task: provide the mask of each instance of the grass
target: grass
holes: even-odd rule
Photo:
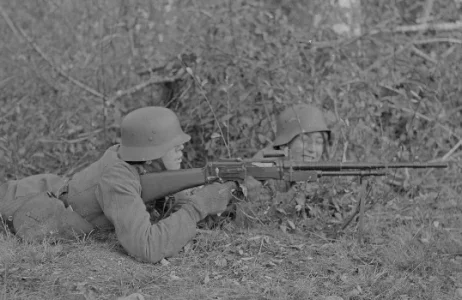
[[[157,264],[142,263],[126,255],[112,232],[104,238],[94,236],[80,242],[52,244],[45,242],[38,244],[23,244],[9,234],[0,235],[2,299],[114,299],[137,292],[149,299],[328,299],[329,295],[350,299],[456,299],[456,288],[462,288],[462,204],[459,199],[440,199],[436,204],[434,198],[424,196],[413,200],[396,199],[383,206],[377,207],[366,214],[365,241],[361,246],[357,241],[355,228],[351,226],[335,241],[328,240],[320,235],[308,235],[302,230],[284,234],[276,225],[260,226],[249,229],[239,229],[232,223],[219,230],[201,230],[193,242],[187,245],[179,255]]]

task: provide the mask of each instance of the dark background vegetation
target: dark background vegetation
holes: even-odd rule
[[[312,102],[323,108],[337,137],[332,152],[335,159],[358,161],[398,159],[404,161],[440,159],[459,142],[462,93],[460,30],[442,30],[389,32],[399,25],[414,25],[422,15],[428,1],[363,1],[362,6],[364,34],[356,39],[336,35],[329,25],[337,17],[327,1],[151,1],[135,0],[103,1],[2,1],[0,61],[0,139],[1,178],[8,179],[46,172],[70,175],[97,158],[109,145],[119,142],[118,127],[122,116],[133,109],[148,105],[163,105],[171,108],[179,115],[185,131],[192,135],[192,141],[187,147],[187,166],[201,165],[205,160],[229,156],[248,157],[267,144],[274,136],[275,124],[274,115],[286,106],[300,102]],[[432,22],[453,22],[459,20],[462,11],[459,3],[447,0],[434,2],[431,13]]]

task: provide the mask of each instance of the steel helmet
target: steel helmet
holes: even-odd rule
[[[183,144],[189,141],[191,137],[183,132],[178,118],[174,112],[168,108],[152,106],[153,107],[145,107],[134,110],[125,116],[121,124],[121,145],[119,149],[119,154],[122,160],[129,161],[146,161],[160,158],[167,153],[170,149]]]
[[[313,105],[307,104],[296,104],[285,109],[277,118],[277,128],[276,137],[272,146],[279,146],[287,144],[294,138],[301,133],[320,132],[327,132],[329,142],[331,137],[331,132],[328,128],[322,112],[321,110]]]

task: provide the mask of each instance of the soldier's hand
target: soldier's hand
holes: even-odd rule
[[[200,215],[200,219],[204,218],[208,215],[212,215],[221,213],[225,211],[227,206],[229,202],[232,198],[232,190],[237,188],[235,182],[230,181],[222,184],[218,183],[207,185],[201,188],[196,190],[192,196],[191,194],[191,203],[196,209]]]

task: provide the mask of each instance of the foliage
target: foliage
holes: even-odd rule
[[[450,260],[447,251],[458,245],[451,232],[442,227],[443,217],[435,212],[450,203],[447,213],[457,212],[460,187],[460,161],[462,78],[461,30],[410,30],[411,26],[417,26],[430,2],[432,23],[461,21],[462,7],[459,1],[362,1],[362,34],[359,38],[338,36],[330,25],[343,15],[333,4],[337,1],[263,0],[192,1],[180,0],[81,0],[30,1],[1,1],[0,46],[0,180],[13,179],[46,172],[69,176],[98,158],[109,145],[119,142],[118,128],[122,117],[131,110],[148,105],[164,105],[177,112],[184,128],[193,138],[185,150],[186,166],[199,166],[208,160],[231,156],[249,157],[273,140],[275,128],[274,116],[287,106],[300,102],[312,102],[322,107],[335,135],[332,156],[334,160],[365,161],[422,161],[443,159],[451,161],[451,168],[443,171],[414,171],[410,174],[399,174],[409,185],[396,187],[378,182],[371,191],[372,205],[379,216],[367,221],[380,220],[385,223],[368,230],[368,242],[384,239],[392,246],[361,250],[350,243],[355,234],[347,230],[339,244],[332,244],[315,226],[332,224],[349,216],[357,202],[358,185],[334,181],[325,184],[327,192],[310,203],[310,218],[304,221],[288,202],[276,207],[286,213],[275,212],[278,221],[292,234],[308,234],[321,239],[322,245],[316,245],[307,252],[317,255],[316,270],[308,281],[298,280],[291,287],[284,276],[276,276],[280,284],[263,283],[262,290],[271,299],[295,299],[318,296],[325,290],[339,285],[342,292],[357,290],[356,286],[367,286],[362,298],[394,299],[408,293],[424,297],[424,292],[441,293],[450,300],[448,282],[438,278],[419,291],[416,287],[431,276],[429,266],[442,273]],[[284,274],[290,274],[291,267],[270,260],[242,271],[240,264],[232,267],[239,275],[223,272],[221,265],[214,266],[208,280],[224,276],[235,276],[241,296],[260,283],[258,273],[275,267]],[[236,239],[235,235],[220,242],[198,242],[195,254],[179,258],[195,259],[204,264],[212,262],[201,256],[214,247],[235,251],[224,258],[227,263],[248,250],[257,256],[259,250],[246,242],[226,247]],[[401,208],[416,208],[416,203],[398,204],[394,202],[414,199],[432,202],[405,216]],[[136,282],[120,286],[119,295],[134,287],[144,288],[150,281],[142,275]],[[267,248],[276,253],[285,247],[265,241]],[[265,221],[265,207],[256,207],[259,221]],[[453,217],[444,227],[456,228],[461,221]],[[217,286],[229,292],[236,284],[227,282]],[[444,255],[444,262],[432,260],[431,252]],[[208,290],[194,289],[198,299]],[[188,286],[203,286],[194,280],[188,281]],[[357,268],[355,261],[370,261]],[[398,32],[391,31],[401,26],[408,29]],[[11,264],[21,260],[22,251]],[[215,251],[216,261],[224,261]],[[440,227],[432,225],[435,217]],[[254,275],[254,283],[247,282]]]
[[[166,105],[178,112],[186,131],[194,137],[187,149],[188,164],[197,165],[209,159],[227,156],[248,156],[267,144],[274,135],[274,115],[286,106],[298,102],[313,102],[323,107],[338,137],[334,153],[334,158],[341,158],[344,143],[348,142],[346,158],[350,160],[383,159],[433,159],[443,156],[457,143],[459,135],[460,65],[461,54],[453,43],[432,41],[433,37],[450,37],[455,33],[430,32],[418,34],[422,38],[406,51],[396,52],[398,47],[409,42],[410,35],[366,34],[359,39],[327,44],[318,42],[336,39],[335,35],[326,25],[329,18],[319,14],[328,4],[314,2],[304,6],[298,0],[283,4],[277,1],[202,1],[192,4],[186,1],[160,1],[122,0],[73,3],[69,1],[47,2],[25,2],[3,5],[17,27],[23,29],[32,38],[35,48],[18,32],[13,33],[3,19],[2,33],[7,43],[3,43],[2,78],[2,133],[7,154],[2,156],[8,166],[3,176],[16,177],[46,171],[71,173],[93,159],[110,144],[117,142],[117,130],[121,117],[132,109],[146,105]],[[378,6],[369,1],[363,8],[366,15],[364,29],[374,30],[410,22],[402,14],[392,15],[395,10],[402,12],[406,7],[400,2]],[[181,79],[169,84],[152,85],[115,100],[113,96],[146,80],[146,76],[137,75],[138,71],[161,66],[155,75],[167,76],[178,73],[181,67],[189,67],[190,72],[182,72]],[[457,11],[450,0],[446,5],[438,5],[435,12],[453,22],[455,16],[445,13]],[[58,71],[83,83],[100,94],[102,98],[77,86]],[[393,16],[394,21],[384,26],[374,18],[381,9],[384,16]],[[428,53],[437,63],[416,55],[416,49]],[[301,11],[308,12],[304,24],[300,24]],[[179,54],[192,59],[177,60]],[[48,58],[48,62],[38,53],[37,48]],[[319,26],[308,26],[309,19]]]

